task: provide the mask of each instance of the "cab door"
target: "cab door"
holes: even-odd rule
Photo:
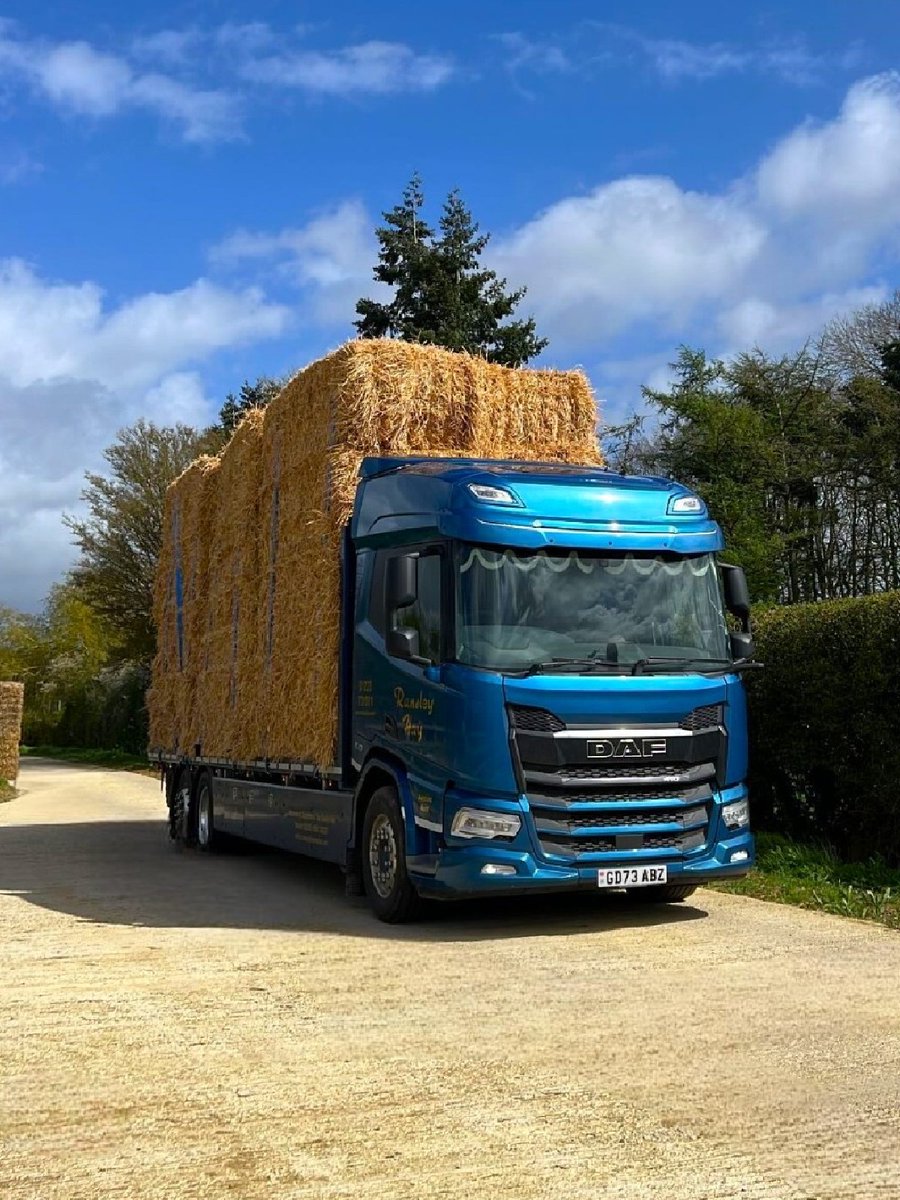
[[[450,776],[451,731],[458,726],[459,695],[444,683],[444,664],[448,661],[450,641],[449,556],[443,544],[377,550],[371,570],[371,587],[366,621],[357,626],[354,757],[376,745],[403,761],[409,776],[417,825],[436,832],[441,831],[442,797]],[[401,565],[409,585],[400,607],[394,607],[387,592]]]

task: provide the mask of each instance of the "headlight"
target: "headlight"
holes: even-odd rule
[[[480,838],[487,839],[515,837],[521,827],[521,820],[519,816],[464,807],[459,810],[454,817],[451,828],[452,835],[464,838]]]
[[[518,506],[522,505],[514,493],[507,488],[484,484],[470,483],[468,487],[469,492],[479,501],[497,504]]]
[[[669,502],[667,512],[674,514],[700,514],[704,512],[705,508],[704,504],[698,497],[690,495],[673,497]]]
[[[748,826],[750,822],[749,802],[746,798],[722,806],[722,818],[728,829],[737,829]]]

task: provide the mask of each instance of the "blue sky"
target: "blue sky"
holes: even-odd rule
[[[774,351],[797,347],[835,314],[894,292],[900,243],[900,9],[879,0],[771,6],[686,3],[351,4],[58,2],[0,8],[0,602],[33,609],[73,559],[61,512],[76,510],[84,469],[95,468],[117,428],[143,415],[161,422],[208,420],[244,378],[289,372],[349,336],[356,297],[372,292],[373,226],[418,169],[433,207],[456,185],[492,238],[489,259],[515,285],[529,286],[525,306],[551,341],[544,362],[586,367],[609,419],[639,407],[641,383],[660,384],[679,342],[726,354],[758,343]]]

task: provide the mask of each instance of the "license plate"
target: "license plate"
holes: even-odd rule
[[[601,868],[598,873],[598,887],[603,888],[620,888],[654,886],[667,884],[667,866],[645,866],[610,868]]]

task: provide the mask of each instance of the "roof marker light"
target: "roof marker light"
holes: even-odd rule
[[[491,485],[472,483],[467,486],[471,494],[478,500],[490,503],[508,505],[520,505],[519,501],[512,492],[504,488]]]
[[[668,509],[669,513],[678,514],[698,514],[704,512],[704,506],[702,501],[698,497],[689,495],[672,498],[669,502]]]

